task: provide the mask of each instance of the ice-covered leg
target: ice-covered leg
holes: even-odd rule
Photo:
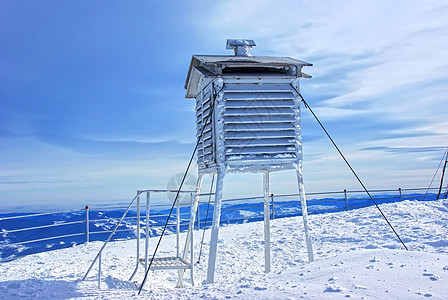
[[[305,191],[303,182],[302,169],[302,162],[300,161],[298,166],[296,166],[297,178],[298,180],[299,194],[301,205],[302,214],[305,232],[305,236],[308,254],[309,262],[313,262],[314,260],[312,245],[311,235],[309,231],[308,222],[307,206],[306,201]]]
[[[270,205],[269,176],[269,171],[265,171],[263,174],[263,179],[264,201],[264,238],[265,250],[264,248],[265,254],[265,271],[266,273],[270,272],[270,260],[271,262],[270,255]]]
[[[224,179],[225,175],[225,171],[221,170],[218,172],[216,189],[214,205],[213,218],[211,234],[210,248],[208,265],[207,278],[206,282],[209,284],[214,282],[215,262],[216,264],[217,247],[219,228],[220,219],[221,213],[221,205]]]

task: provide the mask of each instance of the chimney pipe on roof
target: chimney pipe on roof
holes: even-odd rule
[[[227,39],[226,48],[227,49],[233,49],[235,54],[235,56],[242,56],[249,57],[253,56],[248,52],[252,49],[253,46],[257,46],[253,40],[237,39]]]

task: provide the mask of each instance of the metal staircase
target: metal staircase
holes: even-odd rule
[[[167,190],[145,190],[141,191],[137,191],[137,194],[129,205],[121,218],[108,238],[104,243],[82,280],[85,280],[98,259],[98,285],[100,288],[101,280],[101,255],[106,246],[121,224],[135,202],[137,206],[137,232],[136,255],[136,266],[128,281],[132,281],[138,271],[139,267],[143,267],[145,274],[147,273],[149,268],[154,271],[159,270],[178,270],[178,280],[177,287],[183,287],[183,278],[186,270],[190,270],[190,279],[191,285],[194,285],[193,266],[194,266],[193,239],[193,233],[195,218],[199,202],[199,195],[192,191],[180,191],[180,194],[187,195],[190,201],[190,219],[185,244],[182,253],[180,247],[180,221],[181,223],[180,213],[181,203],[175,198],[176,228],[176,251],[175,255],[164,257],[158,257],[154,252],[154,257],[149,253],[150,241],[149,237],[150,221],[150,193],[176,193],[179,191]],[[140,253],[141,227],[140,221],[141,217],[141,196],[146,194],[146,203],[145,208],[146,212],[145,235],[145,244],[143,258]]]

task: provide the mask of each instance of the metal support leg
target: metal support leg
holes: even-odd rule
[[[138,193],[132,200],[128,206],[126,210],[122,216],[119,221],[115,226],[113,230],[110,234],[106,241],[104,243],[97,255],[89,267],[86,273],[82,279],[83,282],[87,277],[93,267],[93,266],[100,256],[102,252],[106,246],[121,224],[124,219],[131,208],[134,202],[138,196]]]
[[[298,182],[299,190],[299,194],[301,205],[302,214],[305,232],[305,236],[308,254],[309,262],[313,262],[314,260],[312,245],[311,236],[309,231],[308,222],[307,206],[306,202],[305,191],[303,182],[302,169],[302,161],[299,161],[299,164],[296,169],[297,173]]]
[[[181,197],[179,196],[175,199],[176,203],[176,257],[179,257],[180,253],[180,201]],[[178,276],[178,282],[177,287],[182,289],[183,285],[183,275],[181,270],[177,270]]]
[[[186,260],[188,256],[188,248],[190,245],[190,241],[195,219],[196,212],[198,208],[199,204],[200,194],[202,186],[203,178],[204,175],[199,175],[199,177],[197,183],[195,194],[195,199],[193,204],[191,208],[191,215],[192,213],[190,220],[189,229],[187,233],[187,238],[184,249],[183,254],[183,259]]]
[[[196,213],[196,217],[197,221],[196,220],[197,224],[197,229],[200,230],[200,210],[198,205],[198,209]]]
[[[136,265],[135,269],[130,278],[129,281],[131,281],[135,275],[139,267],[140,261],[139,263],[140,253],[139,255],[140,251],[140,193],[137,197],[137,236],[136,255]]]
[[[101,267],[101,253],[99,254],[98,273],[98,289],[102,288],[101,287],[101,270],[102,272]]]
[[[270,201],[269,195],[270,197],[269,186],[269,171],[265,171],[263,174],[263,179],[264,201],[264,238],[265,250],[264,248],[265,256],[265,271],[266,273],[270,272],[270,260],[271,262],[270,255],[270,212],[269,205],[270,207],[269,199]]]
[[[193,250],[194,242],[194,218],[198,209],[199,205],[199,195],[197,198],[198,201],[196,203],[196,196],[193,204],[193,195],[191,192],[190,196],[191,202],[191,218],[190,223],[191,221],[190,227],[191,225],[190,242],[190,264],[191,268],[190,269],[190,273],[191,285],[194,286],[193,268],[194,264],[194,254]]]
[[[180,195],[176,200],[176,256],[179,257],[180,251]]]
[[[149,223],[150,213],[150,192],[147,192],[146,203],[146,220],[145,239],[145,272],[147,271],[148,267],[148,261],[149,243],[149,229],[150,221]]]
[[[221,205],[225,172],[220,170],[218,173],[214,205],[213,218],[211,235],[210,246],[209,258],[208,265],[207,278],[206,283],[209,284],[213,283],[214,279],[215,265],[216,261],[219,227],[221,212]]]
[[[195,218],[197,209],[198,209],[200,197],[200,192],[202,187],[203,177],[205,175],[199,175],[199,176],[194,197],[194,201],[191,206],[191,212],[190,219],[189,228],[187,232],[187,236],[186,241],[183,252],[182,257],[185,260],[187,260],[188,254],[188,250],[190,247],[190,252],[191,268],[190,273],[192,286],[194,284],[193,275],[193,234]],[[183,278],[185,270],[180,270],[179,273],[180,274],[179,280],[183,281]]]
[[[140,195],[137,199],[137,265],[139,261],[140,245],[140,228],[141,230],[140,223]]]

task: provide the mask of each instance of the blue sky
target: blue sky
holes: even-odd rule
[[[254,55],[288,56],[314,63],[304,71],[314,77],[301,82],[302,93],[313,108],[369,188],[427,187],[448,143],[448,50],[448,5],[441,1],[161,1],[0,0],[0,204],[4,208],[26,205],[80,207],[89,204],[129,200],[139,188],[165,188],[170,178],[184,170],[195,144],[194,102],[184,98],[184,83],[192,54],[233,54],[224,48],[227,37],[255,39]],[[311,192],[360,188],[309,113],[303,108],[304,177],[307,190]],[[229,175],[223,196],[261,195],[261,175]],[[296,191],[294,173],[280,172],[272,175],[272,191],[278,193]]]

